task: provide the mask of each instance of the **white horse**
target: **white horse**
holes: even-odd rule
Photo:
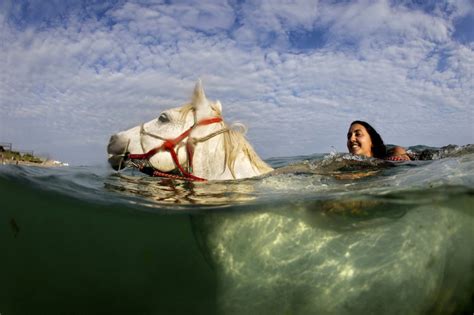
[[[167,177],[191,180],[223,180],[247,178],[257,176],[273,170],[257,155],[252,147],[241,133],[228,127],[222,118],[222,107],[219,101],[213,102],[207,99],[200,81],[196,85],[191,102],[181,107],[164,111],[158,118],[114,135],[110,139],[107,149],[109,156],[109,162],[114,169],[118,170],[130,164],[137,166],[143,171],[154,176]],[[146,163],[149,167],[143,167]]]

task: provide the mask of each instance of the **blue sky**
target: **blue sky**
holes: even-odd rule
[[[385,142],[407,146],[422,144],[433,146],[474,143],[474,5],[472,0],[326,1],[146,1],[0,0],[0,142],[13,142],[14,149],[31,150],[73,164],[100,164],[106,161],[106,144],[111,134],[157,117],[162,110],[182,105],[189,100],[196,81],[201,78],[209,98],[221,100],[225,121],[245,123],[249,130],[246,136],[263,158],[331,152],[346,152],[345,136],[351,120],[367,120],[378,130]]]

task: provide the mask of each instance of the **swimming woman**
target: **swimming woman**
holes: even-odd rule
[[[381,137],[371,125],[363,121],[353,121],[350,126],[347,136],[347,146],[350,153],[363,156],[395,161],[409,161],[410,159],[406,151],[403,147],[395,146],[388,151]]]

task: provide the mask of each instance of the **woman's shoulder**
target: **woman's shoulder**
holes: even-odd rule
[[[411,160],[405,148],[399,146],[395,146],[387,150],[387,154],[385,158],[385,160],[396,161],[407,161]]]

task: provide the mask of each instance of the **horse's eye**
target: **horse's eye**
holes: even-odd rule
[[[168,116],[164,113],[163,113],[159,116],[158,120],[163,123],[169,122],[169,120]]]

